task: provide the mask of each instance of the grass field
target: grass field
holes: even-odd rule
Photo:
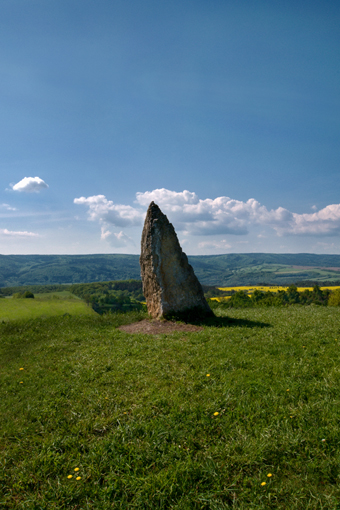
[[[134,321],[144,316],[135,314],[98,316],[64,316],[0,323],[0,378],[1,388],[0,411],[0,508],[8,510],[86,509],[99,510],[116,508],[141,509],[254,509],[327,510],[340,508],[340,452],[339,448],[340,398],[340,310],[334,307],[306,306],[290,306],[281,308],[233,309],[199,332],[152,336],[128,334],[115,329],[121,323]]]
[[[35,293],[35,299],[41,300],[52,299],[66,299],[79,300],[80,298],[76,296],[69,291],[58,291],[56,292],[47,292]]]
[[[76,315],[91,315],[95,314],[91,307],[87,306],[85,302],[67,292],[61,292],[52,294],[37,294],[34,299],[24,299],[4,298],[0,299],[0,322],[16,319],[26,319],[44,317],[60,316],[65,314]]]

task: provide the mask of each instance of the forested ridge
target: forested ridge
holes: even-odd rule
[[[340,280],[340,272],[336,270],[340,265],[340,255],[288,254],[272,254],[251,253],[245,254],[210,255],[202,256],[189,256],[189,261],[193,267],[198,278],[202,284],[224,286],[251,284],[268,284],[281,285],[300,282],[323,282],[327,283]],[[34,285],[72,284],[121,280],[140,279],[139,255],[109,254],[94,254],[92,255],[0,255],[0,287]]]

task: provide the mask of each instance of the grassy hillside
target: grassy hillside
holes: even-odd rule
[[[132,322],[144,315],[138,314],[77,317],[68,316],[0,323],[0,382],[1,386],[0,413],[0,499],[3,510],[46,509],[104,510],[113,508],[158,509],[259,509],[306,510],[337,509],[340,501],[340,455],[339,451],[340,395],[340,316],[338,308],[290,306],[292,307],[227,311],[229,318],[220,317],[215,326],[205,326],[200,332],[150,336],[142,334],[129,335],[115,328],[123,321]]]
[[[132,255],[69,255],[65,256],[61,255],[0,255],[0,286],[20,286],[25,285],[79,283],[140,278],[139,257]]]
[[[340,268],[340,255],[286,254],[231,254],[211,256],[190,256],[189,260],[202,284],[221,286],[267,284],[278,285],[294,283],[300,281],[314,281],[327,283],[340,280],[340,272],[333,268]],[[109,254],[105,255],[0,255],[0,287],[32,285],[47,285],[97,282],[117,280],[140,279],[139,255],[125,255]]]
[[[340,256],[334,255],[292,254],[230,254],[228,255],[190,257],[190,261],[201,283],[208,285],[226,286],[263,284],[280,285],[306,281],[325,282],[340,281],[340,272],[333,269],[340,268]]]
[[[67,293],[57,293],[53,294],[37,294],[34,299],[22,299],[6,298],[0,299],[0,322],[16,319],[29,319],[39,317],[45,317],[61,316],[66,314],[75,315],[92,315],[96,313],[83,301]]]

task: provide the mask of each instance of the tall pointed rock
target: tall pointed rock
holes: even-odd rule
[[[148,209],[142,234],[140,263],[144,294],[149,314],[152,318],[177,316],[182,318],[205,317],[214,315],[206,301],[202,288],[190,264],[186,255],[181,248],[173,226],[155,203],[151,202]]]

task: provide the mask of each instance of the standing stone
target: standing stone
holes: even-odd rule
[[[148,209],[142,234],[140,263],[143,286],[143,291],[146,301],[149,314],[152,318],[167,317],[194,318],[200,318],[214,315],[207,303],[200,283],[195,275],[192,267],[188,262],[188,258],[181,248],[173,226],[155,203],[151,202]]]

